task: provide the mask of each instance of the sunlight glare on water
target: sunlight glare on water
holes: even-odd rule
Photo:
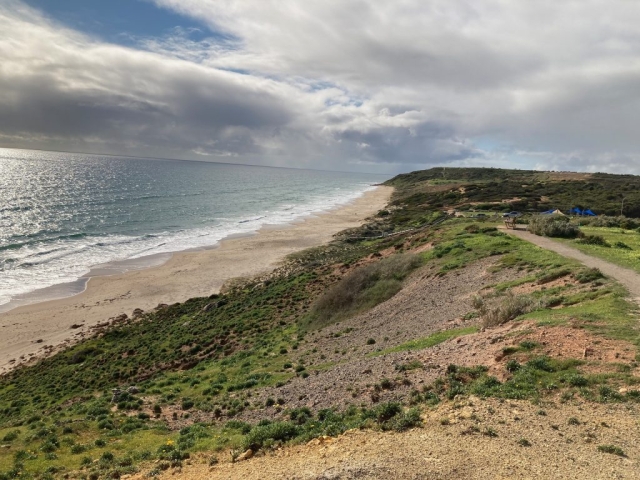
[[[0,305],[5,304],[13,297],[53,285],[75,280],[88,272],[91,266],[149,255],[214,245],[227,235],[254,231],[264,224],[280,224],[349,201],[385,178],[377,175],[353,174],[182,161],[157,160],[22,150],[0,149]]]

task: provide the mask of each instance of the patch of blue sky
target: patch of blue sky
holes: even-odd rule
[[[238,74],[241,75],[254,75],[254,72],[250,71],[251,70],[237,68],[225,67],[218,67],[219,70],[225,71]],[[229,49],[233,49],[233,46],[230,46]],[[267,78],[271,78],[269,77],[264,77]],[[274,78],[276,77],[271,77]]]
[[[312,91],[317,91],[335,88],[340,88],[334,83],[326,81],[314,81],[310,83],[309,82],[309,86],[311,90]]]
[[[364,101],[355,98],[339,99],[330,98],[324,101],[324,105],[328,107],[338,105],[344,106],[348,106],[361,107]]]
[[[338,99],[336,98],[329,98],[324,101],[325,106],[342,105],[346,105],[358,107],[362,106],[363,102],[362,98],[352,95],[342,87],[336,83],[325,81],[310,81],[306,79],[300,82],[306,84],[311,92],[315,92],[325,90],[335,89],[343,91],[343,98]]]
[[[501,142],[489,137],[483,136],[485,137],[475,137],[473,140],[474,146],[482,150],[487,151],[491,151],[500,150],[504,149],[504,145]]]
[[[189,17],[183,16],[171,10],[160,8],[147,0],[22,0],[28,5],[43,12],[52,19],[74,30],[81,32],[108,42],[129,46],[136,45],[141,38],[160,37],[169,34],[177,28],[188,33],[190,39],[197,42],[207,38],[213,38],[218,37],[221,41],[228,38],[220,32],[212,31],[206,26]]]

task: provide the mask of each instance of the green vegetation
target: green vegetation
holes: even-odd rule
[[[585,239],[577,241],[571,242],[571,245],[587,254],[598,257],[618,265],[640,272],[640,233],[635,230],[626,230],[619,228],[613,228],[584,226],[580,228],[585,235]],[[601,239],[594,242],[593,239]],[[590,241],[583,241],[588,238]]]
[[[319,411],[290,407],[276,389],[295,379],[296,383],[339,364],[335,359],[319,364],[308,357],[316,331],[365,311],[397,294],[409,274],[423,265],[429,265],[428,275],[450,275],[481,259],[494,258],[492,269],[520,271],[520,278],[494,285],[490,292],[477,297],[464,319],[475,325],[445,330],[400,344],[388,339],[363,336],[356,347],[373,356],[433,347],[441,342],[477,332],[481,319],[487,326],[527,319],[548,326],[569,324],[612,339],[624,339],[640,347],[633,306],[625,300],[625,291],[596,271],[498,231],[493,224],[483,219],[450,218],[442,211],[449,207],[471,209],[471,202],[486,202],[485,210],[498,211],[531,208],[548,209],[553,202],[571,198],[570,189],[578,189],[575,198],[602,198],[611,185],[635,185],[635,178],[595,175],[566,179],[560,174],[479,169],[447,169],[445,179],[440,169],[401,176],[387,183],[397,186],[391,206],[361,227],[342,233],[331,244],[295,254],[281,270],[262,278],[234,284],[225,294],[193,299],[146,313],[141,319],[113,325],[86,340],[32,366],[20,368],[0,378],[0,443],[9,446],[0,450],[0,478],[49,478],[75,471],[88,478],[113,478],[136,471],[142,463],[149,462],[152,476],[179,465],[193,453],[229,451],[238,456],[245,448],[268,449],[290,442],[304,442],[322,435],[337,435],[351,428],[405,429],[420,425],[420,405],[430,406],[460,394],[535,399],[559,393],[602,402],[640,401],[634,389],[620,395],[618,386],[638,383],[628,370],[596,375],[584,374],[579,360],[554,360],[541,355],[541,346],[526,339],[507,351],[505,382],[488,375],[485,367],[464,368],[451,365],[445,377],[419,390],[411,390],[405,405],[394,401]],[[598,251],[630,266],[640,242],[636,232],[584,226],[586,235],[601,235],[611,247],[572,243],[584,251]],[[424,366],[417,360],[395,366],[398,378],[377,379],[376,394],[411,385],[401,383],[404,376],[417,374]],[[330,338],[345,338],[355,329],[336,327]],[[534,286],[528,294],[514,294],[511,290],[523,285]],[[258,420],[251,424],[238,420],[248,413]],[[260,397],[260,389],[273,388],[268,398]],[[566,286],[552,282],[567,277]]]
[[[616,340],[625,340],[640,347],[640,337],[638,333],[637,322],[633,313],[637,311],[637,307],[624,298],[625,292],[618,288],[603,288],[598,297],[591,299],[582,297],[583,301],[560,309],[543,309],[524,315],[522,319],[534,319],[541,325],[565,325],[571,323],[576,324],[592,333]]]
[[[605,453],[613,454],[618,456],[625,457],[627,456],[621,448],[614,445],[599,445],[598,447],[598,451]]]
[[[415,350],[419,350],[432,347],[450,339],[475,333],[478,331],[478,327],[474,326],[448,330],[437,332],[425,338],[417,339],[383,350],[372,353],[376,356],[391,353]]]
[[[403,202],[440,208],[474,209],[498,212],[507,212],[515,210],[523,212],[540,212],[557,208],[565,211],[573,207],[590,208],[599,215],[620,216],[624,196],[624,215],[635,218],[640,217],[640,177],[632,175],[586,174],[481,168],[435,168],[399,175],[385,183],[399,188],[397,203]]]
[[[452,399],[459,395],[467,395],[471,394],[482,397],[493,397],[509,399],[524,399],[537,400],[564,390],[563,398],[569,399],[579,395],[587,400],[601,402],[640,402],[640,395],[634,390],[621,395],[614,386],[622,384],[637,384],[638,380],[624,374],[596,375],[580,375],[578,368],[583,362],[579,360],[571,359],[558,360],[543,356],[535,356],[523,364],[517,363],[516,368],[512,363],[507,370],[510,375],[503,383],[495,377],[487,374],[488,368],[483,366],[463,367],[452,365],[448,367],[446,376],[423,388],[423,398]]]
[[[578,226],[570,222],[570,217],[551,215],[544,216],[540,215],[535,215],[529,220],[528,229],[529,231],[537,235],[550,237],[575,238],[580,235],[580,230]]]
[[[545,307],[545,302],[539,298],[535,298],[529,295],[516,295],[509,291],[498,306],[491,308],[487,308],[484,303],[476,302],[479,307],[483,320],[484,327],[491,327],[501,325],[522,315]]]
[[[413,254],[397,254],[355,269],[349,273],[341,280],[318,299],[312,308],[309,324],[310,328],[320,328],[340,319],[371,308],[395,295],[402,287],[402,281],[411,272],[423,264],[423,260],[421,256]]]
[[[612,247],[602,236],[598,235],[587,235],[577,240],[578,245],[579,244],[606,247]]]

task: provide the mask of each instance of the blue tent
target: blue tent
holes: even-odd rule
[[[580,215],[587,216],[596,216],[596,214],[589,209],[581,210],[577,207],[575,207],[570,210],[570,214]]]

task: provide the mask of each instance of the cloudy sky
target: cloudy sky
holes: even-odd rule
[[[0,1],[0,146],[391,173],[441,165],[467,165],[640,173],[640,5],[632,0],[538,0],[534,2],[499,0],[4,0]]]

